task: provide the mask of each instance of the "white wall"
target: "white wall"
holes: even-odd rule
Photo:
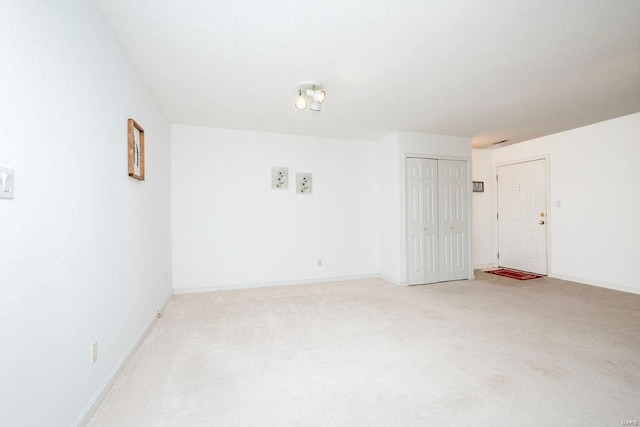
[[[401,153],[406,154],[416,154],[434,156],[433,158],[451,158],[470,159],[472,155],[471,138],[463,137],[407,132],[398,132]]]
[[[378,164],[378,228],[377,233],[379,252],[378,266],[380,275],[386,279],[398,283],[402,282],[402,268],[400,256],[401,251],[400,220],[401,191],[399,181],[401,162],[400,158],[399,135],[395,132],[378,142],[377,160]]]
[[[170,274],[170,141],[170,127],[129,65],[91,2],[68,0],[27,1],[19,0],[2,2],[0,49],[0,164],[15,168],[15,200],[0,200],[0,288],[0,426],[69,426],[76,421],[171,292]],[[146,130],[147,182],[137,182],[127,176],[127,117],[134,117]],[[99,359],[95,365],[90,365],[90,345],[99,342]]]
[[[173,187],[172,216],[174,259],[174,288],[178,291],[206,290],[266,284],[272,282],[294,282],[377,274],[377,243],[374,232],[377,228],[376,146],[373,142],[354,141],[185,126],[172,126]],[[271,170],[273,166],[289,167],[289,190],[271,190]],[[295,194],[295,172],[311,172],[313,176],[313,195]],[[317,267],[317,259],[323,259],[323,266]]]
[[[492,165],[496,165],[546,154],[550,155],[550,197],[551,203],[548,221],[551,231],[550,276],[606,287],[640,293],[640,271],[637,267],[640,237],[640,168],[637,163],[640,158],[640,113],[627,116],[528,141],[492,151]]]
[[[494,266],[494,256],[493,241],[494,211],[492,198],[493,188],[495,181],[492,166],[492,150],[486,150],[474,149],[472,155],[473,162],[472,181],[480,181],[484,182],[484,192],[472,193],[473,225],[473,264],[475,268],[484,268]]]

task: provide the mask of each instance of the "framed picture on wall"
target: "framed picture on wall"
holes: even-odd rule
[[[144,152],[145,148],[144,141],[144,129],[133,119],[128,119],[128,175],[133,178],[141,181],[145,181],[145,159]]]
[[[272,178],[271,182],[272,186],[272,189],[281,189],[285,190],[288,189],[288,168],[284,167],[271,167],[272,174]]]
[[[482,181],[473,181],[473,192],[484,192],[484,182]]]
[[[312,173],[300,172],[296,174],[296,194],[312,194]]]

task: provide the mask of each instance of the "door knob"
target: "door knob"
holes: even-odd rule
[[[546,222],[542,220],[540,221],[539,222],[540,225],[544,225],[545,223]]]

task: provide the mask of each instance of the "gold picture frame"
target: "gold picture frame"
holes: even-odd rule
[[[144,129],[133,119],[128,119],[128,175],[133,178],[141,181],[145,181],[145,160]]]

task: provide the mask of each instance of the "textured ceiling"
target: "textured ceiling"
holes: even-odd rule
[[[437,0],[246,0],[224,1],[196,0],[95,0],[127,53],[172,123],[343,138],[376,139],[397,130],[473,137],[475,147],[506,139],[513,143],[640,111],[640,0],[513,0],[509,1]],[[328,95],[321,112],[299,111],[293,107],[298,82],[316,80],[324,84]]]

